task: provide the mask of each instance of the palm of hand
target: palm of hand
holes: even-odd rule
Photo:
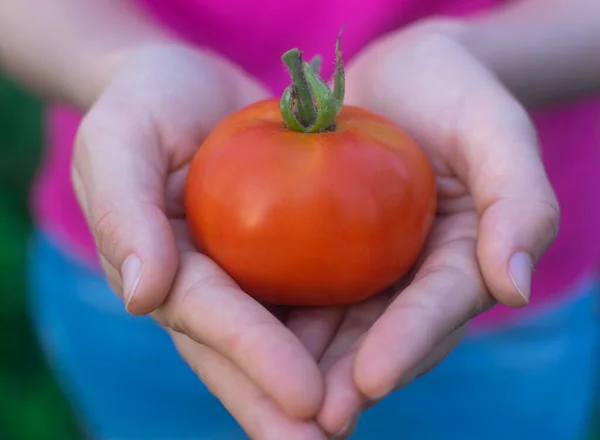
[[[244,306],[249,319],[243,332],[258,325],[259,329],[254,336],[246,336],[247,350],[256,349],[265,329],[278,336],[277,348],[279,361],[261,372],[258,365],[250,362],[239,345],[229,351],[215,350],[234,362],[229,368],[236,370],[242,365],[238,390],[245,387],[282,404],[283,411],[269,404],[261,409],[273,432],[290,428],[286,414],[302,413],[318,399],[317,380],[309,359],[316,362],[323,377],[324,397],[316,419],[320,429],[330,434],[348,426],[364,408],[437,365],[460,341],[470,320],[493,305],[496,299],[513,306],[522,306],[527,302],[523,295],[529,285],[516,287],[514,278],[508,275],[508,262],[516,244],[536,259],[546,243],[534,250],[509,225],[522,210],[536,211],[524,229],[539,229],[540,220],[552,224],[556,214],[554,198],[539,160],[533,131],[523,110],[484,68],[455,43],[439,37],[415,38],[401,35],[378,44],[355,60],[348,73],[347,103],[361,105],[391,117],[419,140],[429,154],[437,176],[438,192],[438,215],[422,257],[412,273],[391,289],[362,303],[347,307],[270,309],[279,320],[268,319],[260,309],[250,314],[249,303]],[[313,377],[313,386],[296,395],[306,400],[306,408],[286,404],[286,398],[300,391],[284,387],[293,376]],[[227,397],[221,398],[244,426],[252,426],[251,420],[244,424],[245,412]],[[302,430],[295,426],[293,431],[307,433],[305,438],[318,438],[316,425],[302,421]],[[523,158],[522,170],[509,164],[513,157]],[[550,227],[541,240],[549,243],[556,231]],[[182,246],[192,251],[191,242],[185,239]],[[205,372],[210,354],[203,354]],[[289,357],[280,356],[286,343]],[[186,226],[181,224],[181,235],[187,237]],[[193,339],[205,341],[207,332]],[[186,343],[179,340],[178,345],[185,351]],[[247,376],[258,386],[246,384]],[[529,194],[518,194],[523,188],[529,189]],[[378,72],[374,74],[369,66],[377,66]],[[520,174],[521,170],[530,175],[525,179]],[[539,183],[528,186],[525,180]]]
[[[456,43],[440,36],[400,34],[379,42],[357,58],[348,72],[348,103],[364,106],[390,117],[419,140],[430,156],[437,177],[438,213],[428,242],[414,271],[391,289],[362,303],[343,308],[292,311],[285,322],[315,357],[325,378],[325,399],[316,420],[327,433],[349,432],[359,413],[369,405],[435,367],[460,341],[470,320],[493,306],[496,300],[515,307],[527,304],[530,286],[526,267],[516,267],[514,277],[509,261],[516,251],[526,252],[534,262],[556,234],[557,205],[539,160],[533,130],[523,110],[489,73]],[[519,231],[515,224],[520,220],[525,222]]]
[[[244,100],[225,99],[216,83],[231,81],[236,74],[206,69],[202,59],[187,53],[156,57],[145,54],[118,78],[82,123],[75,160],[74,180],[78,195],[95,233],[106,273],[118,292],[123,284],[113,261],[123,261],[131,249],[120,246],[125,241],[114,230],[127,231],[137,240],[133,246],[144,262],[144,275],[137,286],[138,293],[128,304],[129,310],[141,314],[155,309],[154,317],[169,329],[184,358],[253,438],[320,438],[337,431],[365,406],[435,365],[457,343],[469,319],[492,305],[492,297],[510,305],[523,305],[523,299],[507,274],[508,259],[516,249],[528,252],[534,262],[552,238],[557,215],[556,203],[541,166],[531,128],[523,111],[481,66],[457,45],[442,38],[415,38],[401,35],[377,44],[357,58],[349,71],[347,103],[361,105],[392,118],[419,140],[428,152],[437,174],[439,199],[438,216],[425,252],[413,277],[400,281],[398,287],[362,303],[345,308],[270,311],[243,293],[212,261],[195,251],[185,222],[182,201],[186,168],[202,138],[219,119],[239,107],[264,96],[262,89],[247,78],[237,77],[233,82],[239,85],[232,96],[244,95]],[[118,204],[116,194],[128,192],[128,204]],[[97,164],[115,157],[119,160],[101,167]],[[198,102],[208,99],[212,104],[198,109]],[[518,214],[519,230],[512,227]],[[540,232],[540,223],[551,227]]]
[[[432,367],[453,348],[462,335],[463,325],[472,317],[491,306],[491,298],[487,293],[480,275],[475,253],[478,219],[465,186],[448,170],[434,163],[439,180],[438,190],[440,211],[422,260],[415,275],[400,281],[405,288],[400,296],[394,288],[362,303],[347,307],[317,308],[269,308],[278,320],[266,316],[250,298],[243,299],[231,289],[231,301],[226,303],[229,310],[212,310],[221,319],[233,315],[230,308],[236,303],[248,318],[243,330],[248,349],[256,348],[255,338],[248,336],[249,328],[259,325],[256,339],[263,337],[265,328],[280,336],[279,355],[293,333],[318,366],[324,376],[325,398],[318,420],[322,429],[330,433],[337,432],[343,424],[375,398],[390,391],[401,378],[406,382]],[[170,310],[197,310],[200,299],[207,304],[217,304],[216,289],[207,289],[207,282],[179,275],[168,300],[156,316],[174,332],[173,336],[181,351],[205,382],[211,359],[222,368],[236,369],[244,362],[249,367],[240,369],[269,394],[281,388],[289,375],[269,370],[259,371],[243,352],[244,343],[237,342],[235,348],[214,350],[208,347],[223,347],[222,342],[211,337],[217,324],[209,324],[203,314],[204,326],[188,326],[189,318],[172,319],[181,313]],[[182,198],[185,167],[170,175],[167,186],[167,209],[180,251],[180,273],[186,274],[188,265],[198,274],[200,266],[210,273],[209,282],[227,288],[230,280],[206,258],[196,253],[183,214]],[[281,370],[295,369],[297,374],[312,375],[297,357],[290,357],[288,362],[281,362]],[[232,412],[240,414],[235,403],[222,394],[221,399]],[[349,73],[349,89],[351,94],[353,71],[361,68],[360,61]],[[270,408],[272,418],[284,418],[284,414]],[[425,108],[423,117],[428,120],[433,109]],[[164,125],[173,127],[173,118],[167,117]],[[241,373],[238,387],[248,379]],[[447,105],[436,100],[436,105]],[[453,114],[455,108],[447,108]],[[396,342],[390,347],[389,340]]]

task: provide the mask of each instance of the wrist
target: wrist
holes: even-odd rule
[[[117,0],[46,0],[42,2],[34,0],[3,0],[0,4],[0,62],[3,68],[20,83],[47,99],[62,101],[74,106],[86,109],[92,104],[131,53],[146,45],[174,41],[175,37],[137,2]]]
[[[456,41],[493,73],[499,80],[522,104],[530,109],[575,100],[600,91],[600,59],[596,55],[600,49],[600,29],[597,22],[600,17],[600,3],[593,0],[561,0],[548,4],[542,0],[512,2],[503,7],[461,20],[431,20],[417,27],[445,34]]]
[[[468,19],[442,18],[428,18],[414,25],[411,31],[417,35],[421,34],[438,35],[451,40],[462,47],[493,75],[514,97],[527,107],[534,107],[544,102],[547,98],[535,88],[527,87],[527,80],[522,77],[529,72],[513,68],[510,60],[506,61],[504,53],[513,53],[512,49],[508,48],[497,38],[490,38],[490,34],[497,35],[496,29],[491,29],[493,22],[488,25],[486,14]]]
[[[100,56],[90,57],[90,62],[83,65],[85,82],[72,81],[76,85],[69,90],[69,100],[85,110],[89,109],[106,89],[120,76],[126,76],[130,82],[133,76],[139,76],[139,72],[165,71],[166,65],[178,71],[180,76],[191,69],[196,69],[194,76],[197,81],[203,78],[205,83],[211,84],[210,89],[205,92],[209,95],[219,95],[224,104],[234,106],[238,104],[229,101],[245,101],[244,94],[258,95],[266,95],[266,91],[241,69],[222,56],[207,49],[190,45],[175,39],[152,39],[127,47],[121,47],[117,50],[107,51]]]
[[[85,111],[91,107],[122,69],[134,59],[147,52],[166,47],[184,46],[182,43],[167,37],[159,37],[136,42],[128,45],[116,47],[108,47],[97,50],[90,50],[86,56],[80,58],[76,69],[70,69],[63,73],[63,86],[59,92],[58,98]]]

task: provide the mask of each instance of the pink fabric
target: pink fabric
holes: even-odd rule
[[[249,1],[231,0],[139,0],[163,23],[191,42],[213,48],[233,60],[267,84],[275,95],[279,95],[290,80],[280,61],[280,54],[291,47],[301,47],[308,58],[316,54],[333,57],[332,43],[343,22],[352,30],[344,34],[344,55],[347,60],[377,36],[429,15],[465,15],[490,8],[500,0],[374,0],[349,2],[345,0],[305,0],[301,9],[288,2],[261,0]],[[534,301],[532,305],[522,311],[512,311],[499,307],[477,319],[475,326],[485,326],[516,318],[557,299],[572,287],[595,271],[600,260],[600,203],[600,137],[598,126],[600,111],[600,99],[592,99],[538,113],[534,118],[542,140],[545,162],[563,209],[563,219],[558,239],[538,265],[533,282]],[[74,197],[69,176],[69,167],[74,135],[79,122],[79,115],[66,107],[50,107],[47,114],[47,136],[49,147],[35,187],[33,203],[35,215],[40,226],[60,240],[71,251],[96,265],[96,255],[90,234]],[[333,63],[325,62],[323,68],[326,77],[331,74]]]

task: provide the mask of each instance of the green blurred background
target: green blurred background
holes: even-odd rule
[[[65,397],[54,381],[33,334],[28,317],[26,291],[26,264],[28,237],[32,226],[28,211],[28,194],[31,180],[42,153],[42,107],[39,101],[10,82],[0,72],[0,440],[79,440],[83,437],[71,413]],[[590,439],[600,440],[600,435],[592,433]]]
[[[54,381],[37,344],[28,319],[26,295],[26,264],[28,239],[31,223],[28,213],[28,193],[31,179],[41,155],[42,135],[42,108],[39,101],[22,91],[0,74],[0,440],[76,440],[82,438],[62,393]]]

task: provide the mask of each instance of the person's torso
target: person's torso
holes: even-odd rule
[[[225,0],[139,0],[157,20],[191,43],[212,48],[238,64],[267,85],[276,97],[289,82],[289,76],[281,64],[280,55],[292,47],[302,48],[307,59],[317,54],[323,55],[323,77],[328,78],[332,74],[335,37],[344,23],[347,27],[342,44],[346,62],[377,37],[430,15],[447,15],[462,16],[483,11],[501,2],[497,0],[365,0],[349,2],[345,0],[306,0],[300,8],[296,3],[268,0],[253,1]],[[533,305],[527,309],[553,301],[594,271],[600,259],[600,235],[596,226],[600,221],[600,206],[597,202],[600,189],[600,136],[598,128],[600,117],[600,99],[590,99],[533,115],[541,137],[545,163],[561,204],[563,217],[558,239],[539,263],[533,281]],[[68,252],[74,252],[95,265],[96,259],[93,241],[73,194],[69,176],[69,169],[73,138],[81,116],[69,109],[55,106],[48,109],[48,152],[35,187],[34,210],[38,224],[61,241]],[[476,322],[486,324],[519,316],[523,311],[510,311],[498,306]]]

